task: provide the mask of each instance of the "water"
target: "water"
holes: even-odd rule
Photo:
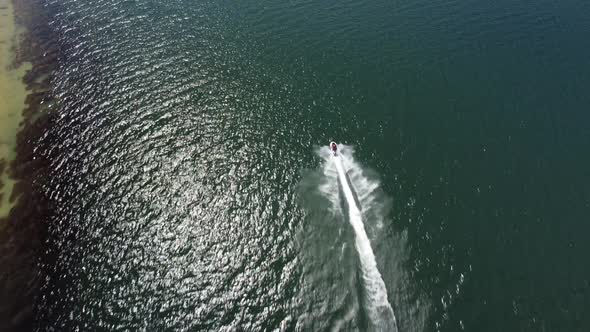
[[[35,312],[45,330],[174,331],[211,330],[363,330],[376,327],[363,274],[368,266],[356,244],[359,238],[346,215],[355,209],[339,190],[334,169],[326,171],[314,150],[333,139],[354,147],[356,167],[348,166],[350,183],[355,191],[365,229],[379,274],[399,331],[587,331],[590,323],[585,312],[590,300],[590,266],[584,263],[590,248],[585,238],[590,207],[590,141],[587,88],[590,84],[590,7],[586,1],[447,1],[443,0],[357,1],[173,1],[47,0],[46,7],[64,50],[55,82],[61,113],[47,135],[52,172],[46,188],[55,210],[47,257],[55,258]],[[337,186],[332,196],[324,194],[329,186]]]

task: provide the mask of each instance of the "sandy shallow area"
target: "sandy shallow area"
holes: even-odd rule
[[[16,155],[17,133],[22,128],[23,112],[25,105],[25,100],[28,92],[22,76],[31,68],[31,63],[26,63],[15,68],[15,52],[17,44],[23,33],[22,28],[16,25],[13,5],[11,0],[0,0],[0,218],[7,216],[10,210],[15,204],[17,200],[11,200],[12,193],[15,182],[10,173],[9,163],[15,159]]]

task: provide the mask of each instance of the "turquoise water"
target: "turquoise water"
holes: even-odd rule
[[[388,330],[385,296],[400,331],[587,331],[590,323],[584,311],[590,304],[590,265],[586,263],[590,181],[588,90],[590,83],[590,5],[583,1],[356,1],[107,1],[46,1],[64,52],[55,84],[61,113],[46,138],[58,143],[45,152],[51,159],[53,172],[47,191],[55,208],[47,259],[54,259],[36,310],[42,330],[143,330],[147,331],[242,330]],[[336,168],[322,151],[331,139],[348,146],[347,182],[338,179]],[[350,216],[358,207],[368,243]],[[355,205],[346,197],[344,183],[351,183]]]

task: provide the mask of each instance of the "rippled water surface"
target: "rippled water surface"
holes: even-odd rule
[[[61,143],[49,152],[54,170],[47,191],[56,210],[48,254],[57,260],[46,280],[37,311],[43,330],[175,331],[218,330],[364,330],[377,327],[370,309],[366,276],[336,177],[316,151],[332,139],[355,147],[347,174],[357,197],[369,241],[400,331],[587,331],[590,325],[586,311],[590,304],[590,266],[587,262],[590,201],[589,119],[590,53],[590,7],[586,1],[447,0],[351,1],[252,1],[46,0],[64,52],[55,86],[61,101],[59,118],[49,134]]]

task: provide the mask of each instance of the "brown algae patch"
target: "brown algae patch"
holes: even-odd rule
[[[0,218],[7,217],[10,211],[17,201],[11,199],[13,188],[17,182],[12,178],[9,165],[16,157],[17,135],[22,126],[25,103],[28,92],[22,77],[33,67],[30,63],[24,63],[15,68],[16,49],[21,33],[15,22],[14,8],[11,0],[0,0],[0,160],[5,166],[0,171]]]

